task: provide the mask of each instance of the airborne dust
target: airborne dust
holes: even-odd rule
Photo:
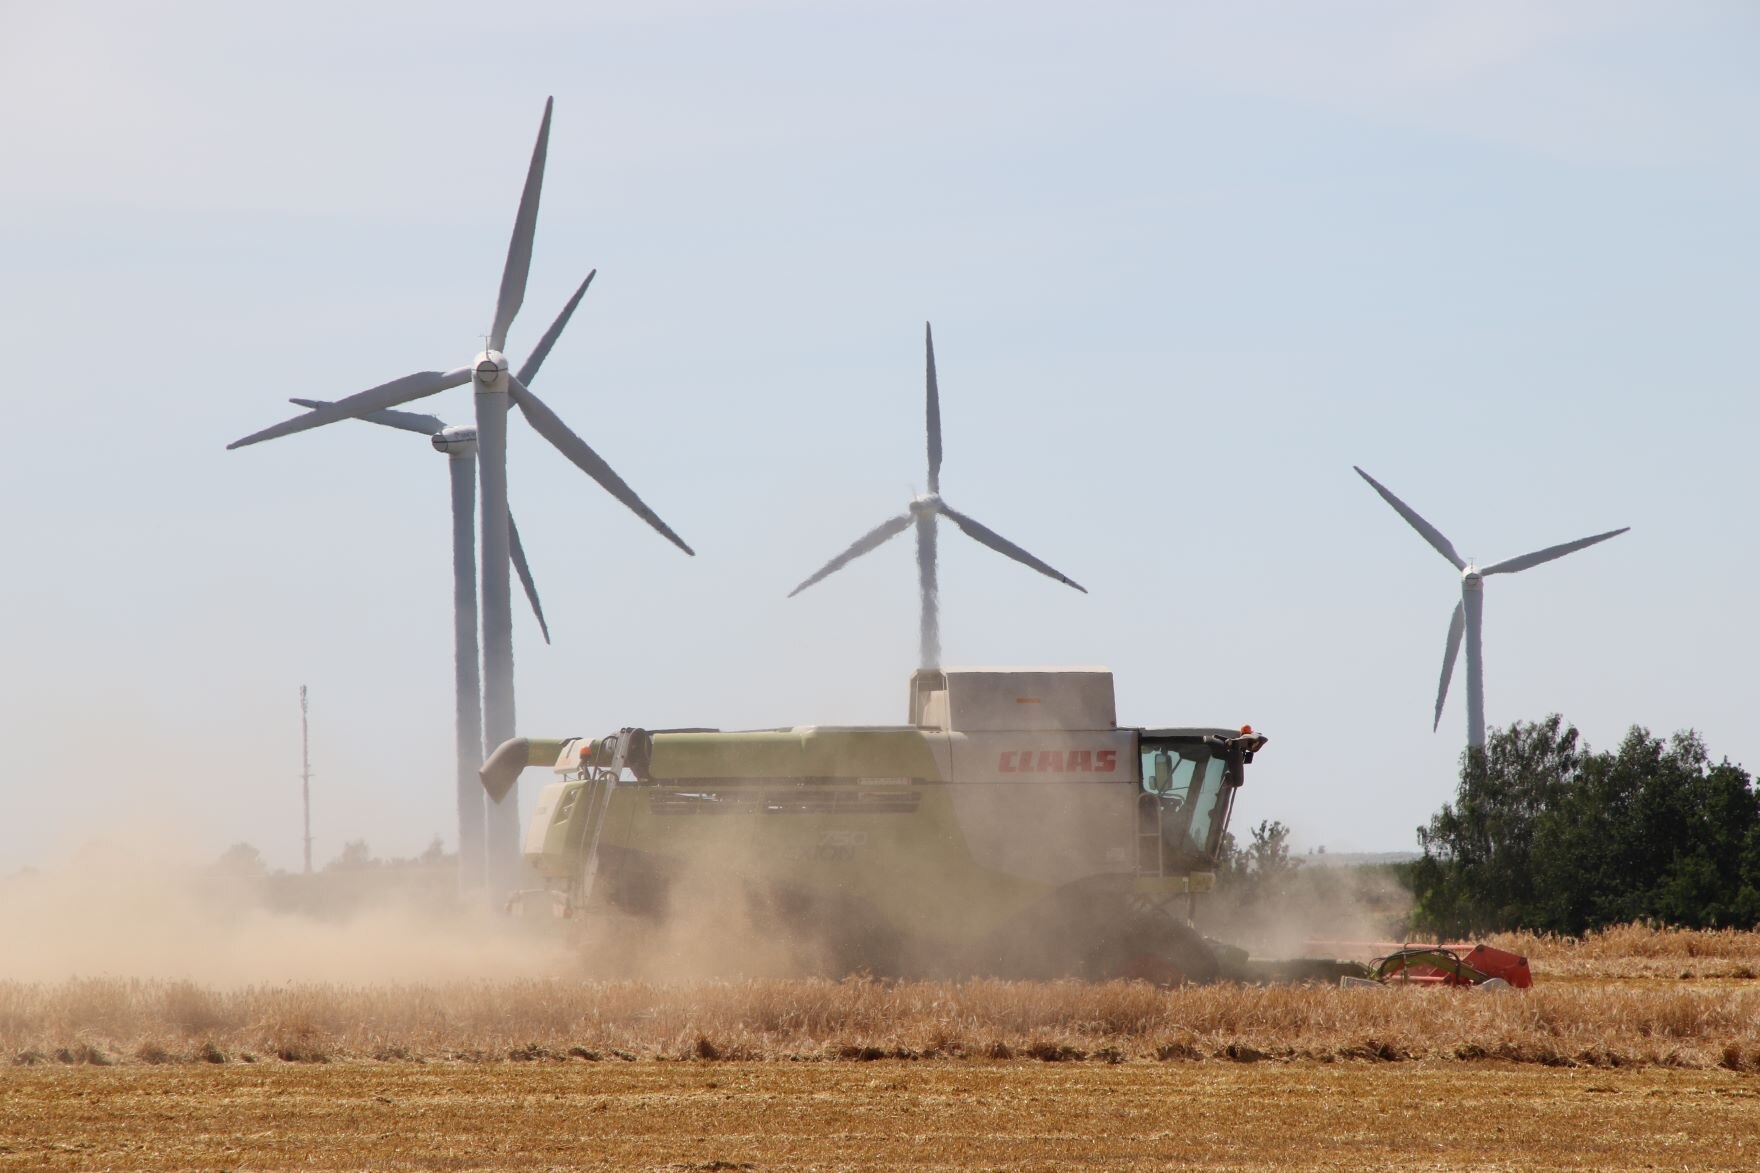
[[[293,982],[354,985],[484,979],[567,978],[682,980],[722,977],[839,976],[840,971],[884,968],[863,964],[869,926],[846,922],[826,931],[837,907],[822,908],[809,932],[773,898],[728,879],[737,849],[679,876],[663,907],[576,924],[493,916],[456,896],[450,866],[338,868],[307,877],[246,871],[226,860],[200,864],[113,842],[91,842],[60,865],[0,878],[0,980],[47,982],[96,977],[190,980],[214,987]],[[1247,947],[1257,956],[1297,956],[1313,941],[1384,940],[1403,922],[1408,899],[1392,880],[1373,873],[1315,868],[1277,893],[1244,900],[1219,892],[1200,902],[1198,924],[1206,934]],[[931,957],[911,956],[910,968],[926,975],[943,968]]]
[[[773,851],[728,828],[684,855],[662,890],[615,892],[621,911],[577,921],[496,916],[458,894],[452,860],[333,863],[311,877],[267,872],[253,854],[193,860],[135,835],[90,841],[55,864],[0,877],[0,980],[45,982],[91,977],[191,980],[215,987],[277,982],[392,983],[477,979],[576,978],[664,980],[741,977],[839,976],[854,972],[942,978],[989,972],[979,938],[996,926],[976,917],[967,932],[959,910],[970,897],[936,874],[927,843],[894,844],[887,887],[908,908],[936,907],[937,931],[864,919],[860,906],[835,890],[781,893],[744,879],[770,870]],[[1410,910],[1409,897],[1386,872],[1300,865],[1270,883],[1245,880],[1199,898],[1196,924],[1204,934],[1245,947],[1258,957],[1294,957],[1314,952],[1312,943],[1397,939]],[[1040,872],[1065,853],[1058,836],[1074,839],[1076,821],[1011,806],[987,810],[982,822],[1019,814],[1027,824],[987,829],[972,844],[999,837],[1030,849],[1035,859],[1010,862]],[[1005,944],[1017,958],[1040,944],[1029,929]]]
[[[192,980],[211,987],[287,982],[356,984],[552,976],[569,972],[570,960],[561,942],[526,931],[520,923],[468,913],[452,895],[451,869],[329,871],[311,877],[267,875],[223,862],[194,863],[135,844],[94,840],[61,864],[0,878],[0,980],[44,982],[97,977]]]

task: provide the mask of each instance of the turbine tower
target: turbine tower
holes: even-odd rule
[[[937,379],[931,327],[926,322],[926,411],[928,468],[927,493],[912,499],[907,512],[875,527],[790,592],[790,598],[823,579],[856,558],[875,549],[915,525],[920,599],[920,667],[932,669],[939,667],[940,651],[938,616],[937,519],[945,517],[974,540],[1045,575],[1086,594],[1086,589],[1033,555],[947,504],[939,494],[939,477],[942,460],[942,440]]]
[[[365,421],[427,436],[433,449],[449,458],[454,596],[456,777],[460,888],[468,892],[482,888],[485,880],[485,797],[477,773],[483,754],[476,581],[476,485],[477,435],[474,426],[448,426],[435,416],[388,409],[358,417]],[[549,636],[536,587],[511,512],[507,522],[513,564],[546,643]],[[313,409],[329,406],[326,401],[296,398],[289,401]]]
[[[506,437],[510,398],[535,430],[596,481],[687,554],[695,553],[527,386],[592,279],[590,273],[519,373],[511,373],[504,352],[506,336],[523,301],[530,265],[554,99],[547,99],[511,238],[492,325],[484,348],[469,365],[445,371],[422,371],[364,390],[232,442],[229,450],[394,407],[456,386],[473,385],[480,473],[482,646],[485,741],[497,745],[515,735],[515,723],[507,502]],[[517,886],[520,865],[517,792],[511,789],[501,801],[491,805],[487,828],[490,895],[499,902]]]
[[[1492,575],[1523,571],[1628,532],[1628,526],[1518,556],[1481,569],[1458,554],[1449,539],[1361,468],[1353,466],[1360,476],[1433,547],[1461,573],[1461,600],[1456,604],[1451,617],[1436,702],[1433,731],[1438,728],[1451,677],[1464,634],[1467,654],[1467,732],[1469,748],[1481,748],[1485,743],[1482,644],[1483,579]]]

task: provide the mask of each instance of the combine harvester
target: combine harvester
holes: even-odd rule
[[[736,916],[755,947],[786,942],[822,973],[908,977],[1139,978],[1155,982],[1335,980],[1372,975],[1356,961],[1250,961],[1245,951],[1204,938],[1189,922],[1195,897],[1212,886],[1236,791],[1268,739],[1251,728],[1119,728],[1108,670],[920,670],[912,677],[907,726],[801,727],[747,731],[625,729],[601,738],[513,739],[500,746],[481,770],[485,787],[498,802],[527,767],[551,767],[557,779],[543,789],[526,834],[525,859],[542,886],[515,897],[515,911],[590,923],[618,919],[651,937],[695,911],[723,925]],[[723,906],[704,914],[705,892]]]

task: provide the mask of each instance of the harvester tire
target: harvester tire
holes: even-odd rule
[[[1220,963],[1211,947],[1197,931],[1183,922],[1159,913],[1134,914],[1114,937],[1089,955],[1085,969],[1090,980],[1144,980],[1162,986],[1215,982],[1221,975]]]

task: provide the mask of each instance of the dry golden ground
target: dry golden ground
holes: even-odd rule
[[[1499,1060],[1557,1066],[1715,1068],[1760,1072],[1760,982],[1563,982],[1524,990],[1214,986],[1159,989],[1143,983],[904,983],[763,980],[674,984],[537,980],[353,987],[320,985],[211,990],[186,983],[102,979],[42,985],[0,982],[0,1056],[16,1065],[441,1060],[499,1061],[718,1058],[729,1060],[919,1059],[1186,1060]]]
[[[560,1064],[367,1063],[212,1067],[31,1068],[0,1073],[0,1169],[193,1168],[765,1169],[1338,1168],[1637,1168],[1750,1169],[1760,1166],[1760,1078],[1729,1072],[1564,1070],[1491,1064],[1239,1064],[1130,1062],[1110,1065],[1023,1062],[713,1063],[693,1061]]]

